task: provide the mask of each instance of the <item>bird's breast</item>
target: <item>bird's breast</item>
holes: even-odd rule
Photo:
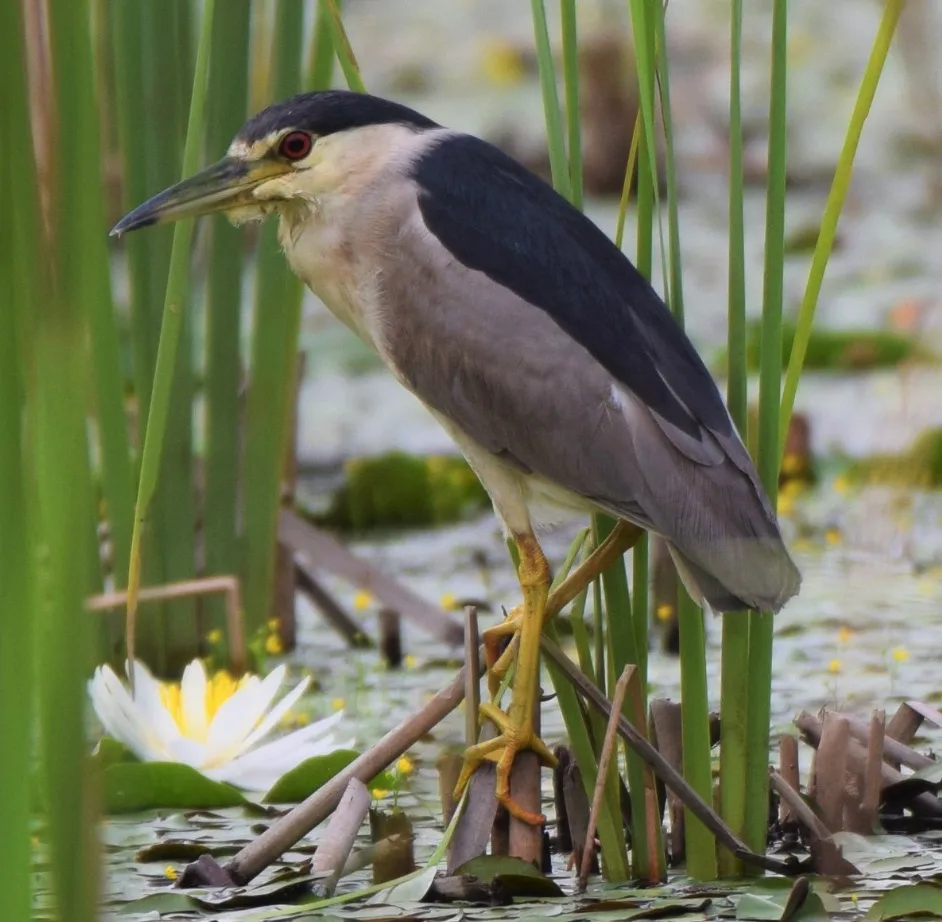
[[[364,255],[354,244],[351,233],[341,224],[329,223],[312,214],[309,220],[295,225],[282,221],[279,236],[291,269],[335,316],[376,351],[380,351],[381,313],[380,295],[375,272]]]

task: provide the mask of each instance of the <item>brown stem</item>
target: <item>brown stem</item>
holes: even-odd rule
[[[618,722],[616,717],[622,713],[624,700],[631,677],[637,667],[628,663],[616,684],[611,713],[607,726],[602,750],[598,765],[598,770],[582,857],[578,885],[580,891],[585,889],[592,864],[594,852],[594,842],[598,819],[602,806],[609,766],[614,749]]]

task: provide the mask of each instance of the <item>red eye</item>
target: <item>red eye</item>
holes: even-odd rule
[[[295,161],[303,159],[309,154],[313,145],[313,140],[311,135],[306,132],[300,131],[293,131],[286,135],[279,144],[279,154],[287,160]]]

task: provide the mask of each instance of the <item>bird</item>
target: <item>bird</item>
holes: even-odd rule
[[[749,610],[776,612],[799,591],[801,576],[781,536],[775,513],[711,374],[655,289],[602,230],[544,181],[483,139],[448,128],[396,101],[346,90],[307,92],[268,107],[247,120],[220,161],[150,198],[119,221],[111,231],[116,236],[158,223],[222,212],[236,225],[277,216],[279,242],[291,269],[345,325],[377,352],[396,379],[422,402],[451,437],[485,488],[508,538],[516,544],[522,603],[483,634],[491,691],[512,665],[509,707],[501,708],[496,697],[480,705],[479,717],[496,725],[497,736],[467,748],[457,795],[484,760],[496,763],[496,799],[527,824],[545,820],[510,797],[510,772],[517,753],[530,749],[549,767],[556,761],[533,727],[539,692],[539,644],[544,621],[646,531],[664,538],[689,594],[714,612]],[[551,597],[551,572],[536,530],[579,512],[605,513],[618,521],[614,531]]]

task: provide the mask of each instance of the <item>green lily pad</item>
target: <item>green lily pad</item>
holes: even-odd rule
[[[101,739],[91,757],[94,765],[103,770],[114,764],[138,761],[130,749],[118,740],[106,736]]]
[[[171,913],[186,912],[192,912],[201,908],[199,902],[186,894],[179,891],[170,891],[159,893],[153,893],[141,898],[127,903],[117,910],[119,914],[138,914],[157,913],[161,916]]]
[[[918,917],[927,918],[942,918],[942,889],[930,884],[922,884],[898,887],[886,893],[871,906],[864,918],[864,922],[879,922],[883,920]]]
[[[738,901],[736,909],[736,920],[757,920],[757,922],[827,922],[830,916],[821,897],[810,885],[807,879],[799,878],[792,886],[790,890],[769,890],[768,888],[758,887],[749,892],[744,893]]]
[[[248,805],[249,801],[233,786],[208,779],[194,768],[180,763],[160,762],[119,762],[106,768],[103,775],[104,808],[107,813],[116,814],[161,808],[209,808]]]
[[[279,804],[291,804],[303,801],[342,771],[361,754],[351,749],[343,749],[320,756],[311,757],[284,774],[261,799],[266,803]],[[367,785],[370,788],[382,788],[388,790],[394,787],[396,780],[389,772],[382,772]]]
[[[484,855],[467,861],[454,871],[455,876],[471,875],[485,884],[490,884],[496,881],[513,897],[559,897],[564,895],[559,886],[531,864],[519,858],[495,855]]]

